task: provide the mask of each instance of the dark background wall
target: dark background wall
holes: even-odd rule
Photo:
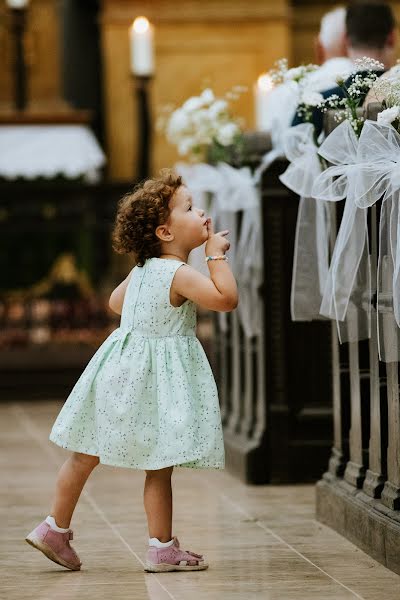
[[[102,88],[101,75],[102,71],[98,21],[99,9],[99,0],[61,0],[60,7],[61,48],[62,63],[61,68],[63,97],[75,108],[88,109],[94,112],[93,127],[100,141],[104,141],[102,110]]]

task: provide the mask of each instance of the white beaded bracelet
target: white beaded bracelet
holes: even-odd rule
[[[205,258],[205,262],[208,262],[212,260],[222,260],[227,261],[228,259],[229,258],[225,255],[219,255],[217,256],[206,256]]]

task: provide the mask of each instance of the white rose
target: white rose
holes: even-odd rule
[[[191,118],[193,123],[195,127],[201,127],[209,124],[209,116],[208,111],[207,109],[201,108],[192,114]]]
[[[377,120],[378,124],[383,125],[389,125],[394,121],[400,117],[400,106],[394,106],[392,107],[387,109],[378,114]]]
[[[323,102],[324,98],[322,94],[318,92],[305,90],[302,95],[300,101],[300,103],[311,106],[316,106]]]
[[[178,151],[179,155],[184,156],[188,154],[191,150],[195,144],[195,140],[191,137],[184,137],[178,144]]]
[[[182,109],[187,112],[190,112],[195,111],[202,107],[204,103],[201,97],[192,97],[187,100],[186,100],[182,106]]]
[[[213,131],[215,127],[210,120],[209,115],[207,109],[201,109],[192,115],[193,130],[193,134],[196,138],[199,144],[208,144],[212,142]]]
[[[177,109],[177,110],[173,112],[168,122],[166,130],[167,137],[172,143],[176,143],[177,139],[185,132],[187,132],[190,128],[190,120],[186,112],[181,109]]]
[[[228,104],[225,100],[219,99],[218,99],[209,106],[208,112],[212,120],[213,119],[217,117],[221,114],[227,111],[228,105]]]
[[[196,130],[196,140],[197,138],[199,144],[211,144],[213,136],[213,132],[212,129],[208,128],[203,128]]]
[[[303,77],[304,73],[304,67],[300,66],[299,67],[295,67],[288,70],[284,75],[284,80],[287,81],[295,80],[300,78]]]
[[[234,123],[227,123],[222,125],[218,131],[217,130],[216,138],[219,143],[224,146],[228,146],[232,143],[235,136],[239,130],[238,126]]]
[[[215,99],[214,93],[213,93],[211,89],[207,88],[202,92],[201,96],[200,96],[203,102],[203,103],[208,104],[212,103]]]

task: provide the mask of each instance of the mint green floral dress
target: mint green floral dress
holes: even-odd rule
[[[81,453],[99,456],[101,463],[116,466],[152,470],[174,465],[198,468],[224,468],[224,449],[219,405],[216,384],[205,353],[196,336],[196,305],[187,299],[178,309],[170,304],[170,287],[177,269],[185,263],[168,259],[150,258],[143,267],[134,267],[125,295],[120,325],[102,344],[92,358],[78,380],[55,421],[49,439],[61,447]]]

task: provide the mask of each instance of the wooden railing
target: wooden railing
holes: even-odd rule
[[[378,360],[376,292],[376,273],[378,261],[378,236],[381,206],[379,202],[369,210],[368,222],[369,226],[372,291],[371,326],[371,340],[345,344],[339,348],[336,335],[332,336],[333,351],[332,355],[333,389],[334,441],[328,468],[316,488],[317,518],[335,529],[384,565],[400,574],[400,412],[398,362],[384,363]],[[366,116],[374,121],[379,107],[370,105]],[[393,327],[384,329],[384,337],[393,336]],[[332,121],[328,119],[326,124],[327,132],[332,128]],[[340,223],[340,206],[337,217]]]
[[[246,336],[237,310],[215,320],[215,361],[224,427],[227,467],[248,483],[272,483],[315,481],[320,477],[328,459],[332,436],[332,388],[330,322],[293,323],[290,314],[290,296],[294,239],[299,198],[280,183],[278,177],[287,167],[286,160],[275,161],[263,175],[261,187],[261,216],[264,242],[259,246],[263,256],[263,278],[258,297],[253,299],[252,310],[257,312],[261,325],[259,335]],[[235,226],[240,233],[243,213],[235,214]],[[247,292],[239,280],[240,295]]]

